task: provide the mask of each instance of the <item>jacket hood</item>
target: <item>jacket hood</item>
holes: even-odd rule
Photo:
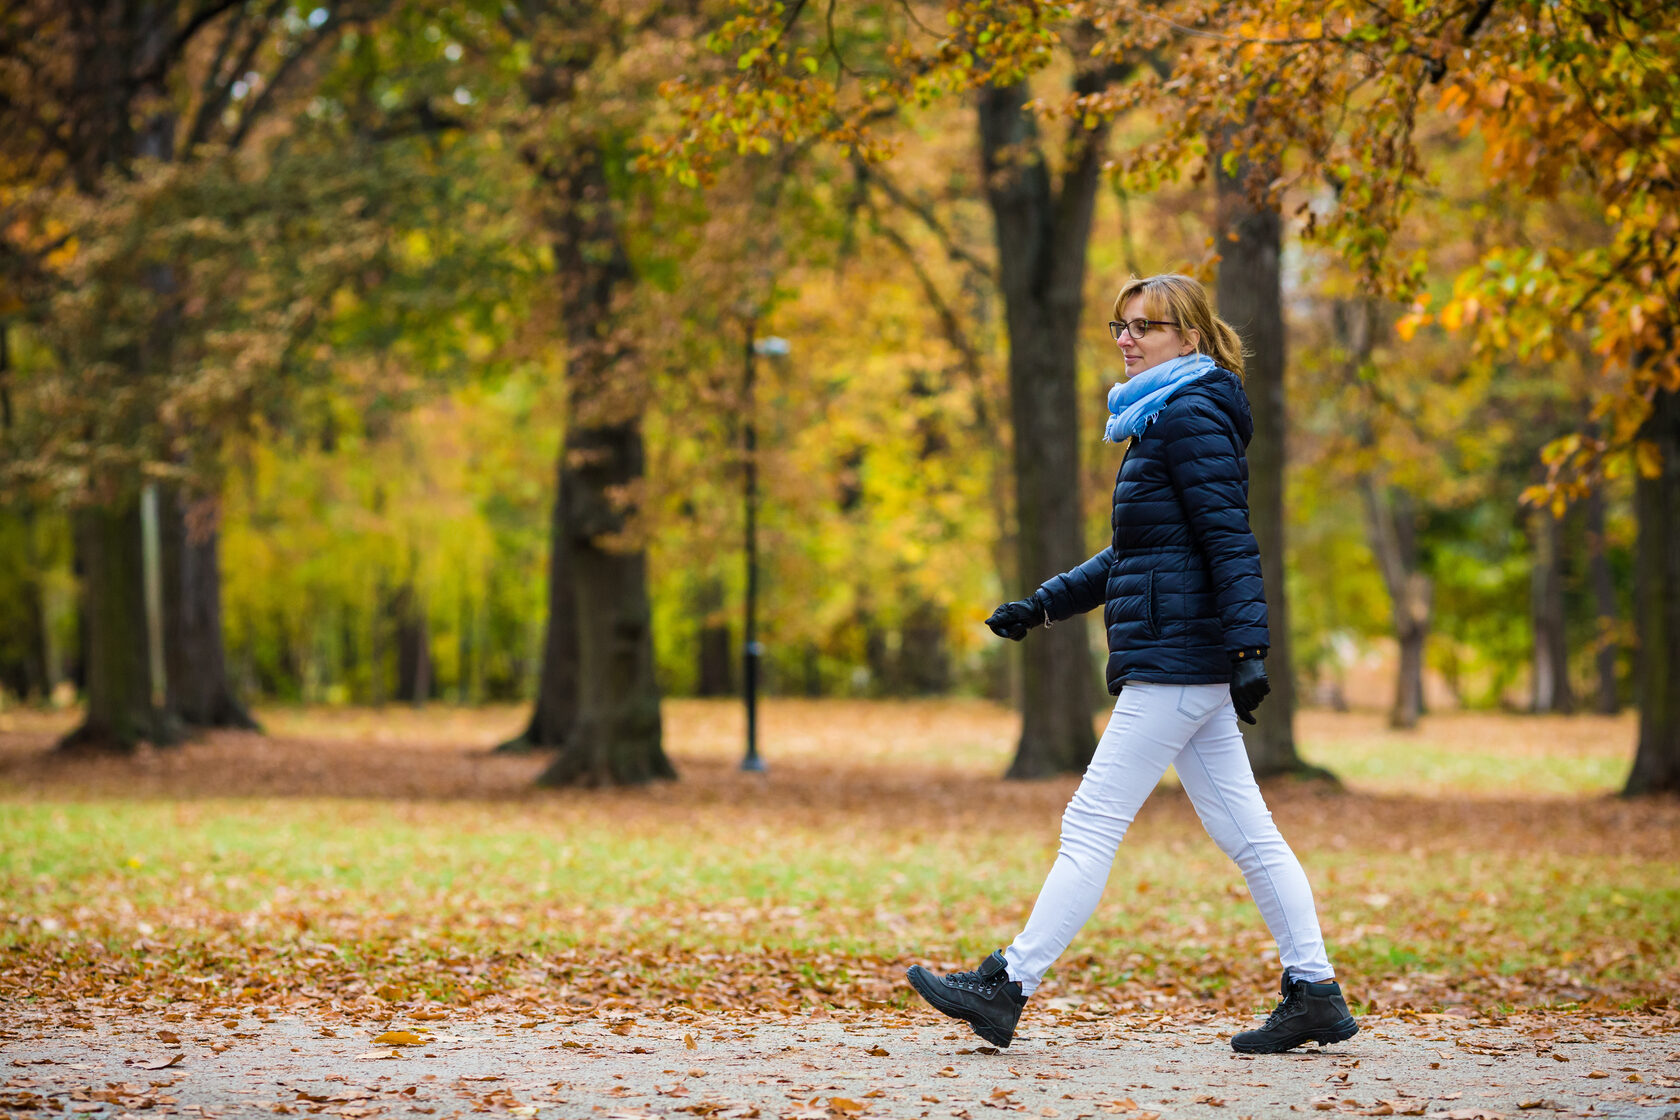
[[[1254,424],[1248,398],[1241,382],[1235,374],[1221,367],[1212,371],[1186,388],[1185,393],[1200,393],[1213,399],[1230,418],[1244,448],[1249,445],[1254,431]]]

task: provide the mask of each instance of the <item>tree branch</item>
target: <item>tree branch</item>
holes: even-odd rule
[[[212,0],[188,19],[186,24],[164,47],[160,48],[155,58],[146,59],[138,71],[130,76],[130,82],[134,88],[141,88],[161,82],[172,60],[179,57],[189,43],[203,28],[230,9],[241,6],[246,0]]]
[[[878,169],[854,158],[854,170],[861,182],[875,185],[896,205],[916,215],[935,236],[950,258],[964,264],[979,278],[990,284],[996,282],[992,268],[965,249],[945,227],[929,206],[911,199]]]

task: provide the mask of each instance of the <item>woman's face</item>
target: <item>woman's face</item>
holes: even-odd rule
[[[1163,362],[1193,353],[1200,333],[1192,329],[1186,333],[1175,326],[1163,326],[1152,323],[1141,338],[1133,336],[1129,330],[1123,331],[1116,343],[1124,357],[1126,374],[1129,378]],[[1147,312],[1143,295],[1139,293],[1131,297],[1122,308],[1122,321],[1129,323],[1138,319],[1161,320],[1165,315],[1152,315]]]

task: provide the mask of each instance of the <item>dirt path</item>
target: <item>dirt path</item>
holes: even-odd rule
[[[1443,1016],[1368,1019],[1357,1038],[1328,1049],[1255,1057],[1232,1054],[1225,1040],[1247,1023],[1218,1019],[1192,1024],[1141,1021],[1129,1016],[1041,1015],[1002,1053],[932,1014],[887,1009],[858,1016],[751,1022],[688,1013],[630,1018],[603,1012],[536,1020],[521,1016],[397,1017],[377,1024],[314,1011],[257,1016],[163,1009],[142,1015],[102,1010],[76,1014],[14,1005],[0,1010],[0,1107],[13,1115],[127,1117],[316,1114],[349,1118],[510,1113],[521,1117],[685,1120],[912,1118],[975,1120],[1009,1111],[1068,1120],[1280,1117],[1323,1112],[1481,1120],[1518,1115],[1680,1119],[1680,1036],[1650,1017],[1526,1016],[1495,1026]],[[387,1030],[409,1032],[407,1038],[375,1042]]]

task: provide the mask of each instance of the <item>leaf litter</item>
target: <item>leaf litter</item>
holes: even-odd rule
[[[366,1067],[461,1061],[487,1044],[456,1033],[481,1023],[572,1062],[649,1061],[745,1025],[782,1034],[728,1040],[719,1054],[749,1052],[765,1072],[789,1061],[844,1073],[891,1054],[895,1074],[920,1061],[915,1087],[949,1084],[948,1108],[977,1113],[991,1097],[970,1096],[961,1062],[996,1060],[997,1050],[942,1031],[915,1044],[892,1041],[937,1022],[905,995],[904,966],[966,967],[1021,920],[1054,845],[1054,820],[1073,782],[1009,783],[913,750],[927,712],[871,735],[903,753],[850,758],[822,740],[748,779],[717,749],[674,750],[683,781],[634,792],[534,793],[527,784],[542,760],[496,759],[454,741],[358,742],[217,735],[174,752],[71,769],[0,734],[0,778],[23,795],[0,804],[8,822],[38,804],[100,841],[100,810],[140,837],[167,821],[171,840],[110,867],[68,845],[52,860],[0,862],[7,935],[0,961],[0,1006],[97,1036],[119,1015],[180,1050],[165,1060],[196,1075],[201,1064],[265,1050],[278,1023],[306,1023],[314,1046],[333,1045],[376,1023]],[[1674,896],[1644,889],[1668,874],[1680,824],[1675,804],[1489,796],[1424,798],[1282,786],[1267,795],[1314,877],[1339,959],[1357,959],[1350,990],[1366,1020],[1447,1049],[1432,1076],[1471,1061],[1569,1062],[1567,1050],[1675,1032]],[[1114,1056],[1234,1025],[1269,1002],[1276,966],[1266,938],[1179,794],[1168,788],[1150,802],[1121,855],[1109,901],[1028,1012],[1028,1037]],[[320,824],[322,875],[265,855],[263,825],[248,827],[238,848],[222,838],[249,811],[223,799],[279,797],[263,803],[276,839]],[[1344,1080],[1329,1109],[1372,1115],[1448,1115],[1449,1096],[1355,1090]],[[833,1120],[919,1100],[908,1084],[878,1096],[843,1082],[797,1106]],[[1262,1094],[1241,1081],[1174,1098],[1172,1108],[1237,1113]],[[812,1055],[806,1030],[888,1031],[842,1058]],[[1002,819],[1022,821],[1020,833],[982,846],[978,871],[954,874],[940,867]],[[767,1102],[685,1101],[684,1115],[750,1116]],[[1113,1096],[1086,1108],[1143,1120],[1166,1105]],[[500,1112],[543,1106],[504,1087],[474,1099]],[[1616,1094],[1661,1104],[1658,1068]],[[1566,1094],[1550,1087],[1498,1107],[1548,1110]],[[373,856],[352,876],[333,862],[335,848]],[[68,1076],[75,1052],[26,1060]],[[560,880],[589,878],[591,858],[603,889],[567,891]],[[1090,1076],[1054,1067],[1033,1071],[1048,1080]],[[322,787],[353,792],[360,800],[318,799]],[[437,860],[436,879],[406,870]],[[96,1097],[58,1096],[73,1111]],[[717,873],[693,879],[690,860]]]

